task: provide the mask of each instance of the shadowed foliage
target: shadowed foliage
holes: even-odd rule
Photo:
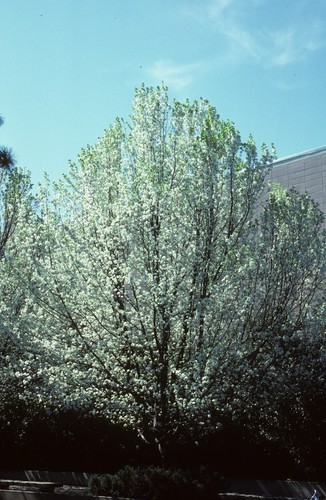
[[[13,167],[15,163],[15,159],[13,153],[11,149],[4,146],[0,146],[0,168],[3,169],[9,170]],[[0,127],[4,124],[4,120],[0,115]]]

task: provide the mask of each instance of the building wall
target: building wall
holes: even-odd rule
[[[326,147],[322,147],[317,149],[312,150],[287,157],[275,161],[272,169],[267,178],[269,180],[280,183],[287,188],[293,187],[302,192],[307,191],[311,196],[315,200],[326,215]]]

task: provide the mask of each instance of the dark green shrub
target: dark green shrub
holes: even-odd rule
[[[0,469],[10,469],[62,470],[100,473],[106,471],[114,472],[127,463],[134,463],[135,459],[139,454],[137,446],[138,442],[134,432],[125,429],[121,426],[111,423],[109,419],[97,415],[93,415],[85,409],[76,409],[56,411],[46,411],[35,404],[28,404],[23,400],[4,392],[3,387],[0,396],[5,395],[0,400]]]
[[[216,497],[220,480],[216,475],[202,471],[198,474],[192,474],[190,471],[178,469],[166,469],[158,467],[137,468],[137,467],[126,466],[118,471],[116,474],[96,475],[91,478],[90,483],[90,490],[93,495],[100,495],[119,496],[155,500],[178,499],[182,498],[193,499],[212,499]]]

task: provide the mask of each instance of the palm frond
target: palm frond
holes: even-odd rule
[[[13,167],[15,163],[15,159],[12,151],[11,148],[8,148],[3,146],[1,147],[0,148],[0,168],[4,169],[9,170]]]

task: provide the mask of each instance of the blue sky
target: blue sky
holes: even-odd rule
[[[0,131],[0,144],[13,148],[18,165],[31,171],[33,183],[41,181],[45,170],[53,180],[68,170],[68,159],[75,160],[82,147],[95,143],[116,116],[127,118],[131,111],[134,89],[143,82],[147,85],[168,84],[170,97],[180,99],[205,97],[215,106],[222,118],[232,120],[245,140],[251,132],[258,145],[274,143],[279,157],[326,145],[326,0],[0,0],[1,35],[0,40],[0,114],[6,120]]]

